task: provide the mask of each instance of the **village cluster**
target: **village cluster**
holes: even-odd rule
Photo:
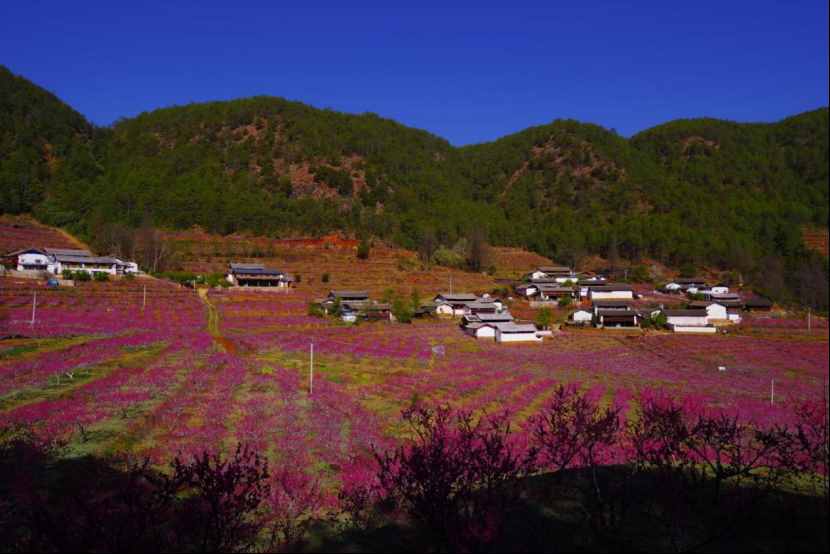
[[[741,322],[743,310],[770,310],[773,303],[763,298],[745,299],[724,284],[709,286],[703,278],[678,278],[660,288],[664,294],[685,294],[688,298],[685,307],[638,306],[639,296],[631,285],[609,282],[605,277],[581,275],[566,267],[545,265],[524,276],[523,281],[514,287],[515,293],[529,300],[533,308],[577,306],[567,317],[570,325],[613,329],[622,328],[637,328],[648,322],[678,333],[716,333],[718,328]],[[419,316],[435,315],[460,318],[460,328],[470,336],[502,342],[537,342],[552,334],[549,329],[539,329],[535,323],[516,321],[503,300],[485,294],[481,296],[470,293],[444,293],[437,294],[431,303],[422,305],[414,315]],[[392,318],[389,304],[372,301],[366,291],[332,291],[318,303],[325,313],[337,313],[343,321],[354,322],[360,318],[381,320]]]
[[[708,285],[704,278],[676,278],[659,289],[663,295],[687,295],[687,302],[647,303],[630,284],[614,283],[600,275],[576,273],[572,268],[561,266],[541,266],[526,274],[513,288],[514,294],[527,300],[533,309],[568,309],[567,325],[614,329],[637,328],[647,324],[681,333],[716,333],[720,327],[741,322],[743,310],[770,310],[772,303],[762,298],[746,299],[723,284]],[[462,292],[441,292],[415,310],[414,317],[436,316],[458,318],[461,330],[472,337],[500,342],[538,342],[553,334],[547,327],[541,328],[532,322],[516,320],[507,306],[513,299]],[[119,276],[139,273],[138,264],[111,256],[95,256],[86,250],[55,248],[27,248],[7,254],[18,274],[70,276],[80,273]],[[323,315],[333,315],[348,323],[364,320],[395,320],[391,304],[371,299],[367,290],[331,290],[326,297],[314,303]],[[260,264],[231,262],[228,266],[226,280],[230,287],[265,289],[286,289],[296,286],[296,279],[286,272]]]

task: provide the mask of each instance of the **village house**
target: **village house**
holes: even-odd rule
[[[293,278],[280,270],[266,267],[262,264],[254,263],[230,263],[228,267],[227,281],[234,286],[245,287],[278,287],[283,288],[293,286]]]
[[[593,320],[594,315],[593,311],[584,309],[579,309],[570,314],[568,319],[571,324],[578,325],[586,326],[591,324]]]
[[[436,310],[436,314],[443,315],[458,316],[462,316],[469,311],[467,305],[472,302],[476,302],[478,298],[475,294],[465,293],[441,293],[435,296],[434,301],[437,305]]]
[[[588,299],[592,301],[601,300],[614,300],[623,299],[634,300],[634,294],[633,289],[631,286],[623,284],[605,284],[601,285],[590,286],[588,290]]]
[[[668,327],[675,332],[684,333],[712,333],[716,332],[716,328],[709,324],[707,309],[665,309],[661,311],[665,315]]]
[[[594,316],[596,316],[598,310],[609,310],[626,311],[631,310],[633,304],[632,300],[622,299],[611,299],[607,300],[597,299],[592,304],[592,311]]]
[[[580,279],[577,282],[577,286],[579,293],[579,298],[587,298],[589,291],[592,286],[600,286],[606,284],[606,280],[604,277],[596,276],[595,277]]]
[[[704,299],[708,301],[715,302],[727,307],[739,308],[743,306],[744,302],[740,295],[733,293],[713,293],[705,294]]]
[[[730,308],[718,302],[710,301],[695,301],[688,304],[690,309],[704,309],[707,313],[707,320],[709,324],[720,323],[740,323],[741,319],[740,312]]]
[[[621,308],[615,307],[602,308],[595,305],[593,321],[596,327],[603,328],[639,327],[641,321],[641,317],[639,313],[627,306]]]
[[[578,277],[577,276],[570,267],[562,266],[540,266],[528,275],[529,279],[532,281],[538,281],[544,279],[551,279],[560,284],[571,280],[576,281]]]
[[[514,290],[517,295],[529,298],[536,295],[539,290],[539,285],[534,283],[521,283],[514,286]]]
[[[562,298],[575,298],[575,292],[573,288],[559,285],[538,285],[538,293],[541,300],[545,301],[558,300]]]
[[[512,322],[506,323],[497,323],[495,331],[495,341],[499,343],[530,342],[541,342],[543,339],[535,325],[530,323],[524,324],[519,324]]]
[[[138,273],[138,265],[133,262],[126,262],[114,257],[96,256],[87,250],[77,249],[47,248],[26,248],[7,254],[8,258],[17,258],[16,270],[21,271],[46,272],[58,275],[70,271],[74,272],[83,271],[91,274],[100,273],[115,275]]]
[[[513,316],[508,312],[490,313],[468,314],[464,315],[460,326],[464,332],[477,338],[487,338],[494,339],[497,325],[503,323],[508,323],[513,321]]]

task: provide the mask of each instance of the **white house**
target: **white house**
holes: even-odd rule
[[[576,324],[584,325],[588,325],[592,322],[593,318],[593,312],[585,309],[580,309],[570,314],[569,319]]]
[[[47,248],[29,248],[10,253],[9,257],[17,257],[17,271],[44,271],[55,274],[61,274],[65,271],[84,271],[88,273],[103,273],[114,275],[138,272],[138,265],[133,262],[128,262],[112,257],[95,256],[87,250],[77,249]]]
[[[437,305],[436,310],[436,314],[443,315],[447,315],[460,317],[466,313],[470,313],[469,304],[479,300],[475,294],[465,293],[440,293],[433,299]]]
[[[7,257],[17,257],[17,271],[46,271],[52,273],[59,273],[56,260],[43,249],[32,248],[28,248],[9,253]]]
[[[292,278],[280,270],[266,267],[262,264],[256,263],[230,263],[228,267],[227,281],[235,286],[248,287],[279,287],[283,288],[291,286],[294,283]]]
[[[495,339],[496,324],[492,323],[480,323],[472,323],[464,328],[464,332],[478,339],[484,338],[489,339]]]
[[[518,324],[512,322],[508,323],[503,323],[495,324],[495,341],[500,343],[517,342],[541,342],[542,338],[538,333],[536,326],[532,324]]]
[[[679,309],[677,310],[663,310],[663,313],[666,317],[668,327],[675,332],[716,332],[715,328],[709,324],[707,311],[704,309]],[[712,330],[702,330],[699,328],[707,328]]]
[[[530,273],[529,276],[531,280],[552,279],[559,283],[563,283],[569,280],[576,280],[577,276],[570,267],[562,266],[540,266]]]
[[[621,284],[604,284],[606,285],[590,286],[588,292],[588,298],[593,301],[596,300],[634,300],[634,294],[632,286]]]

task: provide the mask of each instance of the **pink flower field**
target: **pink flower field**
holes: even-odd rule
[[[789,423],[795,402],[821,398],[828,374],[828,344],[826,326],[807,336],[776,327],[773,335],[759,332],[696,337],[660,333],[629,335],[591,331],[563,331],[540,344],[508,346],[474,340],[462,334],[454,321],[428,320],[409,325],[375,323],[347,326],[306,315],[309,298],[297,290],[286,293],[212,291],[202,299],[193,291],[148,280],[147,305],[142,309],[144,280],[129,284],[91,284],[73,289],[37,289],[37,318],[30,324],[34,289],[28,284],[3,284],[0,353],[0,424],[33,424],[40,432],[64,438],[76,452],[150,457],[161,464],[179,453],[193,453],[206,449],[228,451],[240,441],[253,445],[273,460],[300,468],[332,485],[375,445],[391,445],[401,438],[398,415],[416,398],[481,412],[509,411],[518,429],[542,408],[558,384],[574,384],[599,401],[620,407],[631,418],[639,397],[659,391],[705,409],[735,412],[760,423]],[[312,341],[316,352],[313,392],[309,395],[308,354]]]

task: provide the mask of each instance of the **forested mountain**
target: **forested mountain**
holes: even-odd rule
[[[651,257],[675,266],[704,263],[740,271],[745,275],[776,274],[775,279],[755,278],[777,296],[798,292],[799,272],[821,270],[826,282],[826,259],[817,261],[802,247],[801,230],[804,225],[828,226],[828,110],[824,108],[770,124],[741,124],[711,119],[677,120],[625,139],[599,126],[563,119],[482,144],[455,149],[440,137],[371,114],[349,115],[268,96],[159,109],[98,130],[49,93],[2,68],[0,72],[0,193],[2,212],[33,211],[40,220],[66,227],[88,240],[107,235],[113,227],[128,228],[146,225],[180,228],[197,224],[220,234],[246,230],[262,234],[316,234],[336,230],[384,238],[411,248],[452,244],[471,233],[484,234],[492,243],[524,246],[564,262],[577,263],[583,255],[598,253],[611,259]]]
[[[0,212],[28,212],[43,199],[44,193],[60,169],[62,163],[73,149],[88,147],[94,128],[82,116],[50,93],[0,66]]]

